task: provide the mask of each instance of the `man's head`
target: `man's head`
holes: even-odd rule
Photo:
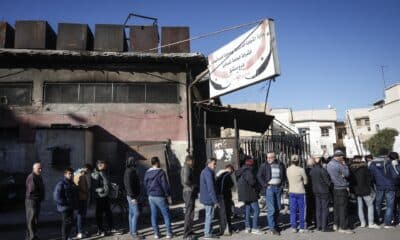
[[[345,159],[344,160],[345,154],[340,150],[335,150],[334,155],[335,160],[340,161],[344,161]]]
[[[311,166],[310,167],[315,165],[316,161],[316,158],[311,156],[311,158],[310,156],[307,160],[307,166]]]
[[[390,152],[388,156],[389,159],[392,160],[398,160],[399,158],[399,154],[396,152]]]
[[[93,168],[91,164],[88,163],[83,166],[83,170],[87,173],[90,173],[91,172]]]
[[[151,164],[154,168],[155,167],[159,168],[160,166],[160,159],[156,156],[155,156],[151,158]]]
[[[298,166],[299,164],[299,156],[297,155],[292,155],[291,158],[291,164],[294,164],[292,165]]]
[[[136,167],[136,161],[134,157],[133,156],[129,156],[126,161],[126,165],[128,168],[131,167]]]
[[[188,166],[192,166],[193,164],[193,156],[189,155],[187,155],[185,159],[185,162]]]
[[[229,164],[225,166],[225,170],[229,172],[231,175],[234,171],[234,166],[231,164]]]
[[[65,169],[64,172],[64,177],[68,180],[72,180],[73,176],[73,174],[74,170],[71,168],[69,167]]]
[[[36,175],[41,175],[42,170],[41,163],[39,162],[37,162],[33,164],[33,168],[32,172]]]
[[[97,163],[97,167],[99,171],[105,170],[107,167],[106,161],[102,160],[98,160]]]
[[[353,162],[361,162],[362,161],[362,157],[360,155],[356,155],[354,156],[353,157]]]
[[[366,155],[365,158],[366,161],[369,162],[373,160],[373,156],[371,155]]]
[[[275,153],[272,151],[271,151],[267,153],[267,159],[268,163],[272,164],[271,163],[275,160]]]
[[[216,158],[211,158],[207,160],[207,165],[210,169],[215,170],[217,166],[217,162]]]

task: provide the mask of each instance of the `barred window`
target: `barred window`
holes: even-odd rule
[[[32,95],[32,84],[19,84],[13,83],[7,84],[9,83],[2,83],[4,84],[0,84],[0,99],[2,104],[15,105],[23,106],[27,105],[31,105]]]
[[[44,89],[45,103],[127,103],[178,103],[178,86],[174,83],[74,83],[70,84],[62,83],[46,83]]]

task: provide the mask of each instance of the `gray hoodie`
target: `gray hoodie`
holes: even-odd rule
[[[348,180],[345,178],[349,177],[349,169],[347,165],[345,165],[334,159],[333,159],[328,163],[327,168],[328,172],[335,189],[346,189],[349,185]]]

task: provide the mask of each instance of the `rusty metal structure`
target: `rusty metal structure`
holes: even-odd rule
[[[162,27],[161,32],[162,37],[161,38],[161,44],[162,46],[180,41],[189,39],[190,35],[189,31],[189,27]],[[171,53],[175,52],[186,53],[190,52],[190,43],[191,42],[188,41],[177,44],[175,44],[171,46],[162,47],[161,50],[162,53]]]
[[[14,44],[14,35],[15,33],[13,28],[9,23],[5,22],[0,22],[0,48],[13,48]]]
[[[72,50],[85,51],[89,51],[93,50],[93,40],[94,42],[93,34],[87,24],[63,23],[59,23],[58,25],[57,48],[57,50]]]
[[[47,21],[16,21],[15,32],[15,48],[24,49],[56,49],[56,35],[54,31],[48,23]]]
[[[122,52],[127,51],[127,41],[124,29],[124,25],[110,24],[95,24],[95,34],[94,49],[95,51]]]

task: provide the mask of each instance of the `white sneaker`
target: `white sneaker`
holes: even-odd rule
[[[368,227],[368,228],[373,229],[380,229],[381,227],[379,225],[375,224],[370,224]]]
[[[361,223],[360,227],[363,228],[365,228],[366,227],[366,223]]]
[[[298,229],[297,231],[297,228],[292,228],[291,232],[292,230],[292,233],[297,233]]]
[[[302,233],[309,233],[309,230],[307,229],[301,229],[297,232]]]
[[[251,233],[256,235],[260,235],[264,233],[259,229],[254,229],[250,231],[252,232]]]
[[[251,233],[251,229],[250,228],[246,228],[245,231],[245,233]]]
[[[387,229],[393,229],[396,227],[389,225],[385,225],[384,228]]]
[[[354,234],[354,232],[350,230],[340,229],[338,231],[339,233],[348,234]]]
[[[338,231],[338,229],[337,225],[334,224],[333,226],[333,230],[336,231]]]

